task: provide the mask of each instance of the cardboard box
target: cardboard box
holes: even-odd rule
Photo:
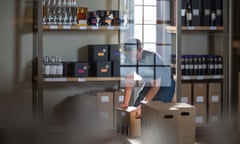
[[[135,113],[136,108],[134,107],[128,107],[127,109],[123,109],[119,108],[116,109],[117,115],[117,123],[116,121],[117,132],[123,135],[131,137],[139,137],[141,134],[141,119],[136,119],[136,111]]]
[[[190,83],[182,83],[181,86],[181,96],[180,97],[181,101],[180,102],[191,104],[192,104],[192,84]]]
[[[119,91],[115,91],[114,94],[114,108],[117,108],[122,102],[123,104],[124,98],[124,90],[117,90]]]
[[[207,101],[207,84],[205,83],[194,83],[193,86],[193,105],[203,103],[205,103],[206,105]]]
[[[208,103],[221,103],[222,101],[222,90],[221,83],[209,83],[208,86]]]
[[[189,104],[183,103],[177,103],[173,105],[175,106],[174,107],[178,109],[179,119],[178,124],[179,122],[178,130],[179,128],[178,139],[178,144],[194,144],[196,139],[196,125],[195,123],[196,111],[195,107]]]
[[[105,109],[109,110],[113,110],[113,92],[97,92],[96,96],[98,97],[96,97],[97,101],[97,105],[98,109],[102,109],[107,110]]]
[[[208,108],[208,123],[211,124],[219,123],[221,121],[222,117],[222,107],[221,103],[209,103]]]
[[[160,101],[152,101],[147,104],[143,104],[142,107],[142,123],[141,121],[142,139],[143,143],[158,143],[160,142],[166,144],[177,144],[178,142],[179,123],[179,116],[177,108],[172,107],[172,105],[163,103]]]
[[[114,94],[114,126],[116,126],[117,120],[117,116],[116,107],[117,109],[122,102],[123,104],[124,98],[124,91],[122,90],[117,90],[119,91],[115,91]]]
[[[113,109],[111,110],[98,110],[97,113],[97,120],[98,120],[97,124],[97,128],[102,129],[114,129],[114,125],[113,116],[114,118],[113,113]]]
[[[196,126],[203,126],[207,124],[207,104],[205,103],[199,103],[201,104],[196,104],[194,105],[196,109],[196,115],[195,120]]]

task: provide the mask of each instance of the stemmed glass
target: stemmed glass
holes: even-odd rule
[[[47,6],[46,4],[47,11],[47,15],[46,13],[47,17],[47,22],[48,24],[52,24],[52,19],[53,19],[52,15],[51,6],[51,0],[47,0]]]
[[[58,24],[62,24],[63,19],[62,12],[62,0],[58,0],[56,7],[57,7],[57,22]]]

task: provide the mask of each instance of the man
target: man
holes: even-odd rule
[[[140,40],[134,38],[128,40],[124,45],[124,64],[129,65],[135,65],[137,70],[136,71],[132,71],[125,75],[125,89],[124,100],[120,107],[125,109],[129,106],[129,102],[133,91],[133,89],[136,85],[135,81],[137,76],[139,78],[136,80],[141,80],[142,84],[140,90],[138,91],[138,95],[136,100],[133,106],[137,107],[136,116],[137,118],[141,116],[141,101],[148,102],[152,100],[159,100],[165,102],[171,102],[174,94],[175,86],[175,81],[174,81],[171,73],[171,69],[165,65],[161,57],[156,53],[151,52],[143,50]],[[142,76],[140,79],[138,75]]]

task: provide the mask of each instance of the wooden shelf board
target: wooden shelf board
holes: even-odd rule
[[[61,77],[57,78],[57,77],[55,78],[43,78],[43,81],[46,82],[81,82],[96,81],[118,81],[123,79],[119,77]]]
[[[194,26],[186,27],[188,26],[185,26],[181,27],[181,30],[184,31],[220,31],[224,30],[223,26]],[[176,33],[176,26],[168,26],[167,29],[170,33]]]
[[[224,76],[222,75],[183,75],[182,78],[182,80],[220,80],[224,79]],[[174,75],[174,79],[176,79],[176,75]]]
[[[91,30],[93,31],[100,30],[126,30],[127,28],[128,27],[120,26],[88,26],[72,25],[52,25],[44,24],[43,27],[44,30],[62,30],[60,31],[65,30],[76,30],[80,31],[89,30],[87,31]]]

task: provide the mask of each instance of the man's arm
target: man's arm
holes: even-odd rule
[[[156,79],[158,80],[152,80],[151,83],[151,88],[147,94],[144,99],[145,102],[148,102],[152,100],[156,95],[160,88],[160,85],[161,79]]]
[[[128,75],[127,75],[125,79],[125,87],[124,96],[124,100],[122,104],[121,103],[119,107],[122,108],[127,108],[129,104],[130,99],[132,92],[134,84],[134,74],[132,73]]]

